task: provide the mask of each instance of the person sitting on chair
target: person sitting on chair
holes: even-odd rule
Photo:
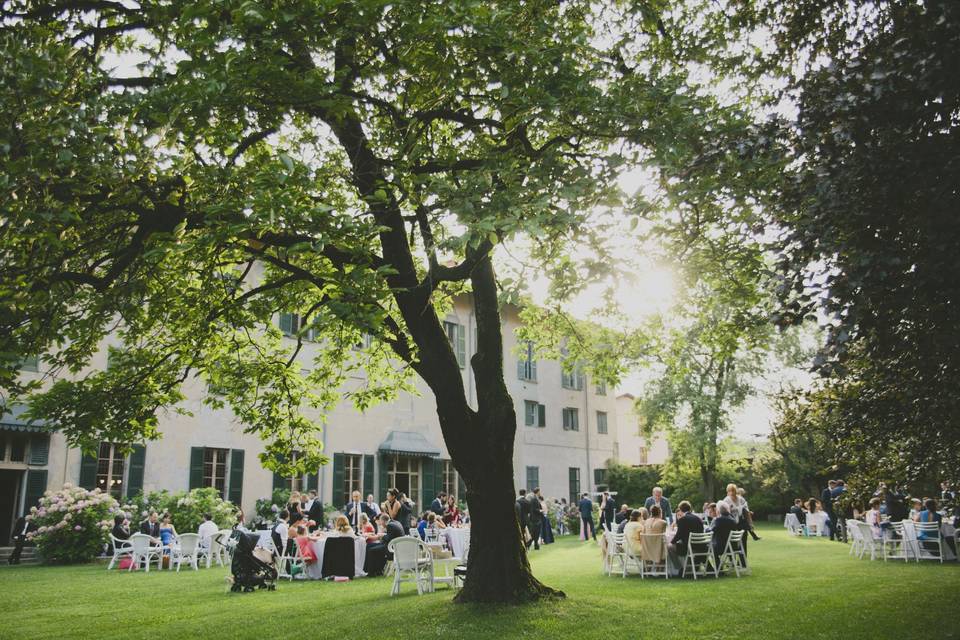
[[[719,560],[725,549],[731,532],[739,529],[738,523],[731,515],[729,505],[725,502],[717,503],[718,517],[714,519],[712,524],[713,544],[714,555]]]
[[[156,542],[160,542],[160,524],[158,521],[158,515],[156,511],[152,511],[149,515],[147,520],[141,523],[140,532],[149,536]]]
[[[334,531],[329,535],[340,537],[352,537],[355,535],[354,530],[351,526],[350,522],[345,515],[341,515],[336,518],[334,525]]]
[[[679,502],[678,509],[679,516],[676,523],[676,531],[673,540],[668,546],[669,550],[679,556],[685,556],[687,552],[689,534],[694,533],[703,533],[704,529],[703,523],[699,517],[692,513],[692,506],[687,500]]]
[[[8,560],[9,565],[19,564],[23,548],[27,540],[27,534],[38,529],[32,520],[27,520],[25,513],[17,519],[13,528],[11,538],[14,542],[14,550]],[[128,532],[127,537],[130,537]]]
[[[210,539],[220,531],[216,523],[212,521],[212,514],[208,513],[204,513],[204,521],[199,526],[197,531],[202,546],[209,547]]]
[[[804,525],[806,522],[806,513],[803,508],[802,499],[796,498],[793,505],[790,509],[789,512],[795,515],[800,525]]]
[[[129,522],[124,514],[119,514],[114,517],[114,524],[111,530],[113,537],[119,540],[128,540],[131,534],[129,528]]]
[[[644,523],[646,508],[639,510],[632,510],[624,527],[624,545],[629,554],[640,559],[641,553],[642,536],[645,532]]]
[[[292,546],[289,540],[289,527],[288,523],[289,513],[286,509],[280,511],[277,521],[271,529],[271,536],[276,552],[281,555],[287,554],[288,555],[292,554]]]

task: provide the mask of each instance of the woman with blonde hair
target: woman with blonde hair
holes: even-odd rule
[[[746,501],[739,493],[737,486],[733,483],[729,483],[726,488],[726,496],[721,502],[725,503],[729,509],[730,515],[738,524],[737,529],[747,532],[750,528],[750,522],[748,508]],[[742,542],[745,564],[747,553],[747,537],[745,532]]]
[[[643,560],[658,563],[665,562],[666,545],[663,536],[667,528],[667,522],[663,519],[663,515],[659,505],[655,504],[649,510],[650,517],[644,523],[644,536],[642,539],[642,547],[641,552]]]
[[[303,515],[301,507],[300,493],[297,491],[292,491],[288,500],[287,509],[289,516],[288,522],[291,527],[298,522],[303,519]]]
[[[334,530],[331,535],[343,537],[348,536],[354,536],[354,529],[351,527],[350,522],[345,515],[341,515],[336,518],[334,525]]]

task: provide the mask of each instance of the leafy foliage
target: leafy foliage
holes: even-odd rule
[[[28,533],[28,538],[35,543],[41,556],[47,561],[58,563],[74,563],[90,561],[100,554],[109,539],[109,532],[113,524],[113,515],[119,512],[117,502],[107,493],[102,493],[98,488],[91,491],[66,483],[60,491],[47,491],[41,498],[37,507],[32,507],[28,518],[37,526],[36,530]]]

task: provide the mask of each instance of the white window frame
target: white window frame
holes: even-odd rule
[[[526,356],[518,358],[518,379],[526,382],[537,383],[537,362],[532,341],[526,341]]]
[[[461,369],[465,368],[467,356],[466,349],[466,343],[465,326],[454,320],[443,320],[443,326],[444,330],[449,340],[458,364]]]
[[[106,442],[101,442],[97,457],[97,472],[95,478],[95,487],[100,488],[102,492],[109,493],[115,497],[123,496],[127,466],[125,456],[118,449],[118,444]],[[106,472],[101,474],[101,465],[106,462]],[[106,457],[103,456],[106,447]],[[101,486],[101,479],[105,480]],[[117,487],[116,492],[112,487]]]
[[[215,488],[221,493],[221,497],[226,498],[227,490],[227,481],[229,477],[229,469],[230,449],[226,448],[204,447],[204,453],[202,486]],[[213,459],[208,463],[208,451]],[[208,465],[210,465],[211,474],[208,474]],[[222,464],[218,459],[222,453]],[[222,476],[217,473],[222,469]],[[222,487],[217,485],[222,482]]]
[[[608,413],[604,411],[596,411],[597,429],[597,433],[603,435],[609,435]],[[603,428],[601,429],[601,423]]]
[[[563,430],[568,431],[579,431],[579,409],[571,407],[564,407],[562,418]]]

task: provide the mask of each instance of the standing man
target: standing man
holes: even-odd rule
[[[309,498],[306,509],[307,513],[307,518],[315,523],[310,529],[311,532],[315,531],[324,522],[324,508],[322,502],[319,498],[316,490],[311,490],[309,493]]]
[[[354,490],[351,495],[351,501],[344,506],[343,513],[346,515],[355,532],[360,530],[360,515],[362,512],[361,494],[359,490]]]
[[[836,526],[833,520],[833,492],[837,485],[836,480],[829,480],[827,488],[822,491],[821,498],[821,505],[828,518],[830,519],[829,525],[830,535],[830,539],[834,541],[836,534]]]
[[[581,519],[581,539],[585,540],[589,539],[587,531],[595,542],[596,541],[595,528],[595,523],[593,519],[593,503],[590,499],[588,494],[584,493],[578,505]]]
[[[374,523],[377,519],[381,512],[379,505],[375,502],[373,494],[368,494],[366,501],[362,507],[362,511],[366,513],[371,523]]]
[[[17,520],[13,528],[11,538],[15,542],[14,550],[8,560],[9,565],[19,564],[23,548],[27,540],[27,534],[37,529],[33,522],[26,519],[25,514],[22,514]]]
[[[442,516],[444,511],[444,506],[446,495],[444,492],[439,492],[436,496],[431,503],[430,507],[430,511],[439,516]]]
[[[616,512],[616,504],[610,493],[605,491],[602,495],[600,509],[601,523],[601,527],[607,530],[613,531]]]
[[[654,487],[652,491],[652,496],[647,498],[645,502],[645,506],[649,512],[651,507],[655,505],[659,506],[665,520],[672,524],[674,520],[674,514],[668,499],[663,496],[663,491],[661,487]]]
[[[532,543],[535,550],[539,550],[540,546],[539,542],[540,538],[543,515],[539,497],[539,488],[535,488],[527,497],[529,505],[529,512],[527,528],[530,534]]]
[[[529,541],[526,540],[526,535],[529,531],[528,527],[529,523],[530,504],[526,496],[526,489],[519,489],[519,496],[515,504],[515,508],[520,528],[521,534],[524,538],[525,545],[529,548]]]
[[[832,492],[833,512],[831,516],[836,524],[836,538],[838,541],[847,542],[845,503],[843,496],[846,492],[845,481],[841,479],[837,481],[837,485]]]

